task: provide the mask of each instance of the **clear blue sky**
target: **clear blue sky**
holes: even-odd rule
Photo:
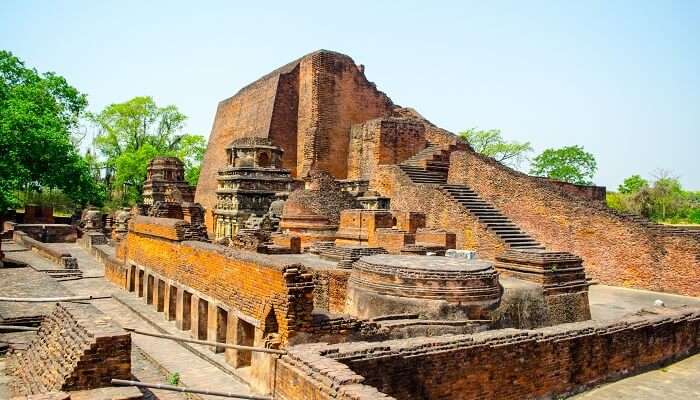
[[[431,121],[454,132],[470,127],[500,128],[507,139],[530,141],[538,153],[548,147],[580,144],[596,156],[600,168],[594,181],[614,189],[628,175],[638,173],[648,177],[657,168],[667,169],[678,175],[686,188],[700,189],[700,1],[428,2],[351,1],[306,3],[301,1],[189,2],[161,1],[4,1],[0,5],[0,48],[7,49],[41,71],[56,71],[89,96],[92,111],[140,95],[152,95],[159,104],[176,104],[189,118],[187,131],[208,136],[218,101],[233,95],[242,86],[288,61],[319,48],[341,51],[366,66],[366,74],[399,105],[414,107]]]

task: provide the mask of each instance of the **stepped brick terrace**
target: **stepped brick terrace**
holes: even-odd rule
[[[0,382],[8,397],[93,398],[108,389],[110,398],[182,398],[179,393],[112,387],[111,379],[161,380],[177,371],[183,386],[279,400],[336,399],[549,399],[572,395],[686,358],[695,360],[700,341],[700,249],[698,231],[671,229],[611,210],[604,204],[605,188],[570,184],[522,174],[474,151],[468,142],[430,122],[414,109],[397,105],[365,77],[365,68],[343,54],[320,49],[278,68],[218,104],[197,188],[186,184],[181,160],[157,157],[148,165],[143,204],[108,215],[97,209],[84,210],[81,220],[63,224],[6,223],[3,236],[4,266],[0,271],[9,297],[105,296],[76,303],[63,300],[46,303],[0,302],[0,324],[40,329],[0,335],[9,348]],[[125,328],[198,340],[185,342],[132,333]]]

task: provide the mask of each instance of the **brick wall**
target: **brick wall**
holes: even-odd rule
[[[687,236],[675,236],[654,230],[608,208],[601,202],[574,196],[545,180],[534,178],[502,166],[493,160],[468,151],[452,153],[448,181],[453,184],[466,184],[486,200],[492,203],[524,230],[550,250],[571,252],[583,258],[588,274],[606,284],[635,287],[659,291],[672,292],[696,296],[700,295],[700,275],[696,272],[700,265],[700,240]]]
[[[284,105],[285,100],[278,96],[278,91],[289,93],[289,86],[293,84],[295,78],[280,78],[288,73],[293,75],[298,63],[298,60],[276,70],[243,88],[235,95],[219,103],[217,109],[203,162],[202,169],[194,200],[206,208],[205,222],[210,232],[213,228],[212,211],[216,203],[217,171],[227,165],[227,160],[225,148],[235,139],[243,137],[261,137],[266,138],[271,136],[271,125],[280,130],[289,126],[284,117],[273,116],[276,109],[276,104]],[[295,143],[288,141],[280,141],[279,145],[285,150],[284,166],[289,167],[290,161],[294,159],[295,148],[289,147]],[[280,134],[274,134],[275,139],[279,139]]]
[[[350,270],[344,269],[323,269],[314,271],[314,281],[315,285],[314,294],[314,309],[327,311],[331,313],[342,314],[345,312],[345,307],[348,279],[350,274]]]
[[[26,247],[30,250],[35,252],[41,256],[64,268],[71,269],[78,269],[78,264],[77,259],[68,252],[62,252],[48,246],[44,243],[34,239],[27,234],[21,231],[13,231],[13,239],[15,243]]]
[[[348,158],[348,179],[370,179],[377,165],[397,164],[409,158],[426,147],[425,128],[424,124],[416,121],[404,118],[379,118],[352,126]]]
[[[105,246],[95,246],[89,249],[96,259],[104,265],[104,273],[106,279],[123,289],[127,289],[128,273],[128,269],[122,260],[119,259],[114,255],[106,251]]]
[[[281,147],[284,152],[282,167],[291,171],[292,176],[296,176],[297,162],[297,125],[299,94],[299,67],[298,65],[288,73],[281,74],[279,78],[277,92],[275,98],[273,112],[270,127],[270,138],[274,144]]]
[[[14,377],[10,389],[16,395],[36,394],[62,390],[69,391],[89,389],[111,385],[111,379],[131,379],[131,337],[127,332],[113,324],[109,319],[92,306],[87,304],[62,303],[57,305],[54,311],[44,319],[37,335],[32,341],[26,351],[11,354],[7,360],[9,373]]]
[[[383,195],[391,198],[391,209],[396,210],[411,210],[425,214],[427,228],[441,228],[456,234],[456,248],[461,249],[478,249],[481,256],[485,258],[492,258],[504,250],[503,244],[495,235],[483,228],[481,224],[464,209],[434,186],[421,184],[414,184],[397,166],[390,165],[379,167],[369,186]]]
[[[581,391],[592,386],[633,374],[697,353],[700,342],[700,308],[674,310],[661,308],[642,312],[617,321],[599,322],[591,321],[568,324],[534,330],[505,329],[474,334],[393,340],[379,343],[357,343],[334,345],[313,344],[293,347],[279,362],[277,376],[277,396],[282,399],[345,399],[348,393],[354,393],[356,399],[387,399],[386,394],[398,399],[443,399],[447,400],[488,399],[536,399],[553,398]]]
[[[77,231],[74,225],[62,224],[19,224],[7,221],[4,226],[4,229],[11,232],[16,231],[20,231],[25,233],[34,239],[48,243],[56,243],[75,242],[77,238]]]
[[[176,237],[176,220],[138,216],[134,218],[126,242],[127,263],[145,267],[166,278],[204,294],[255,320],[264,321],[268,308],[273,307],[281,340],[285,343],[298,331],[310,330],[313,305],[313,285],[311,275],[304,272],[304,267],[297,264],[287,264],[265,255],[231,249],[222,246],[201,242],[178,241],[169,238]]]
[[[381,116],[394,107],[390,99],[367,80],[362,72],[350,57],[329,51],[320,50],[287,64],[243,88],[234,96],[219,103],[202,166],[202,173],[198,185],[195,200],[206,208],[205,222],[210,232],[214,224],[212,211],[216,203],[216,171],[226,165],[225,147],[235,139],[242,137],[268,137],[284,150],[283,166],[291,170],[294,176],[304,176],[314,169],[326,171],[338,178],[346,178],[351,125]]]
[[[351,126],[380,116],[391,110],[394,106],[390,99],[383,93],[377,90],[374,84],[368,81],[363,73],[350,57],[338,53],[322,50],[303,57],[300,62],[299,113],[297,141],[298,145],[297,153],[298,173],[303,176],[313,169],[323,170],[340,179],[346,178]]]

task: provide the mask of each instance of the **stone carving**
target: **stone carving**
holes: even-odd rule
[[[184,178],[184,165],[181,160],[175,157],[156,157],[150,161],[147,170],[147,178],[144,184],[143,191],[143,204],[147,206],[152,206],[157,202],[180,203],[194,201],[194,188],[187,183]]]
[[[270,226],[265,228],[271,231],[274,227],[269,216],[265,220],[264,216],[269,213],[272,205],[278,194],[292,191],[292,179],[289,170],[282,168],[282,156],[283,152],[280,147],[272,145],[270,140],[257,138],[242,138],[231,143],[226,149],[228,160],[228,166],[219,170],[217,178],[218,186],[216,192],[217,202],[214,210],[215,228],[215,236],[216,240],[226,237],[231,238],[250,221],[248,228],[265,221]],[[279,210],[280,204],[276,203],[275,210]]]

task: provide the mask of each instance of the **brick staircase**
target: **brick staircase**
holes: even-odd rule
[[[450,149],[445,149],[437,145],[431,144],[424,149],[410,158],[399,164],[400,169],[409,176],[414,183],[429,184],[444,184],[447,180],[447,172],[449,168],[449,159]]]
[[[434,144],[430,144],[425,148],[410,158],[400,164],[407,166],[412,166],[430,170],[433,171],[441,171],[446,173],[449,168],[449,157],[452,150],[454,150],[454,145],[447,148]]]
[[[450,185],[444,184],[440,186],[442,191],[465,208],[483,224],[511,249],[544,249],[544,247],[528,234],[524,232],[514,223],[499,210],[489,203],[484,200],[475,192],[467,186],[461,185]]]
[[[511,249],[544,249],[544,247],[528,234],[524,232],[498,209],[484,200],[467,185],[447,185],[447,172],[449,168],[449,155],[453,149],[451,145],[447,148],[431,144],[423,150],[399,165],[400,169],[416,184],[432,184],[439,185],[440,190],[462,206],[491,232],[492,232]]]

